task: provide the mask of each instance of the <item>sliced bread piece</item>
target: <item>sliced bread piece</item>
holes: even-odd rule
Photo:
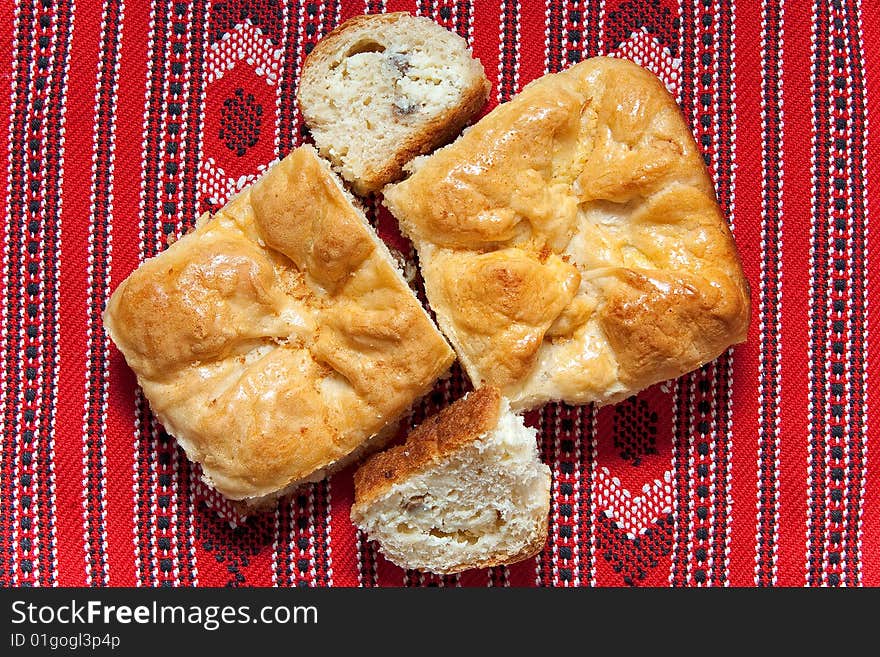
[[[415,156],[426,153],[455,137],[463,127],[485,104],[491,87],[480,62],[472,57],[464,39],[428,19],[404,13],[358,16],[347,21],[322,39],[304,62],[298,94],[299,105],[321,155],[327,157],[358,194],[367,194],[401,177],[403,165]]]
[[[208,220],[160,254],[144,262],[113,292],[104,315],[104,326],[134,372],[154,413],[191,459],[202,464],[204,480],[228,498],[253,509],[348,462],[390,435],[387,428],[450,367],[453,354],[395,265],[395,261],[324,160],[308,145],[293,151]]]
[[[538,553],[546,542],[551,477],[549,468],[539,461],[535,430],[524,425],[522,417],[513,414],[496,388],[478,389],[427,420],[410,434],[406,443],[373,456],[355,473],[355,503],[350,514],[354,523],[379,544],[386,557],[403,568],[446,574],[473,568],[495,566],[520,561]]]

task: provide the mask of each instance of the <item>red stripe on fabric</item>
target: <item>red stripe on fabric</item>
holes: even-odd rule
[[[332,549],[329,541],[333,518],[331,506],[332,500],[332,482],[328,478],[316,486],[316,491],[318,498],[316,506],[316,515],[317,527],[315,535],[316,565],[316,586],[328,587],[333,585],[333,567]]]
[[[476,1],[473,10],[473,18],[474,34],[472,48],[474,56],[478,58],[482,64],[487,77],[493,85],[484,114],[497,104],[496,95],[498,64],[499,66],[498,30],[499,18],[498,14],[499,6],[494,2]]]
[[[120,86],[117,113],[116,180],[125,181],[114,188],[114,218],[112,290],[137,266],[139,259],[139,226],[140,204],[139,185],[132,182],[139,180],[142,160],[142,119],[144,112],[144,84],[146,79],[148,42],[151,36],[149,31],[141,28],[150,21],[150,5],[136,3],[126,9],[124,34],[119,69]],[[135,377],[116,348],[111,346],[108,410],[106,436],[108,465],[107,500],[108,556],[111,586],[133,586],[137,584],[133,540],[137,530],[133,523],[133,495],[132,491],[135,389]]]
[[[0,105],[0,123],[5,133],[4,138],[0,140],[0,160],[3,164],[3,169],[5,173],[9,155],[8,128],[11,117],[11,105],[7,101],[12,91],[9,80],[4,80],[0,90],[0,96],[5,100]],[[7,69],[11,67],[13,42],[8,34],[7,38],[0,39],[0,61]],[[0,19],[3,25],[10,26],[14,24],[15,2],[0,3]],[[8,186],[0,184],[0,199],[5,209],[10,192]],[[5,241],[9,227],[5,221],[0,231],[0,237]]]
[[[12,442],[18,438],[11,436],[2,436],[2,444],[6,457],[0,460],[0,494],[4,498],[0,503],[0,512],[6,517],[0,517],[0,564],[4,569],[4,573],[0,580],[0,584],[8,587],[12,582],[9,564],[10,554],[13,550],[11,528],[12,521],[10,505],[12,501],[10,491],[13,484],[9,475],[11,467],[7,471],[6,466],[13,457],[10,449]],[[9,149],[9,128],[12,117],[12,104],[14,100],[14,93],[9,80],[5,80],[0,88],[0,95],[4,100],[0,105],[0,126],[3,126],[4,138],[0,140],[0,156],[4,172],[8,174]],[[0,63],[11,69],[13,38],[2,38],[0,42]],[[0,4],[0,19],[3,25],[14,26],[15,3],[8,2]],[[1,184],[0,191],[3,207],[7,209],[11,192],[9,185]],[[8,222],[4,221],[0,231],[0,238],[5,245],[11,228]],[[9,346],[5,339],[2,346],[3,354],[3,362],[0,367],[4,366]],[[3,323],[4,330],[8,324]]]
[[[4,138],[0,139],[0,160],[3,164],[3,170],[6,174],[9,155],[9,145],[8,136],[9,124],[12,117],[11,108],[12,92],[10,80],[4,80],[3,85],[0,89],[0,95],[4,100],[0,105],[0,124],[3,128]],[[11,68],[13,40],[9,36],[0,40],[0,61],[7,69]],[[14,25],[15,7],[15,2],[0,3],[0,19],[3,25],[10,26]],[[0,200],[4,209],[7,205],[11,189],[5,184],[0,184]],[[0,230],[0,239],[5,243],[10,227],[5,220]],[[2,348],[6,349],[5,342]]]
[[[759,361],[760,349],[758,332],[759,322],[758,294],[760,281],[761,241],[760,228],[761,206],[761,173],[762,162],[760,134],[761,125],[761,6],[758,2],[739,2],[736,20],[736,60],[735,65],[737,104],[736,148],[738,164],[735,221],[737,228],[737,243],[746,276],[752,288],[752,319],[747,342],[737,348],[736,359],[737,368],[734,374],[734,405],[737,421],[732,477],[735,499],[731,540],[730,567],[731,584],[735,586],[752,586],[755,582],[755,556],[756,530],[755,507],[757,446],[759,437],[758,408]]]
[[[356,15],[372,13],[384,13],[376,7],[383,4],[379,1],[370,0],[366,1],[362,0],[361,2],[342,2],[340,9],[340,23],[341,23]],[[365,5],[372,5],[369,8]]]
[[[501,575],[503,567],[493,568],[471,569],[460,574],[459,579],[461,587],[486,587],[491,580],[497,586],[503,586],[503,576]]]
[[[727,563],[726,552],[730,509],[727,497],[729,479],[731,426],[727,393],[729,389],[732,364],[728,354],[722,354],[713,364],[694,373],[691,379],[697,383],[696,405],[689,409],[692,414],[690,435],[698,440],[694,463],[702,460],[709,469],[708,475],[701,474],[701,469],[691,470],[691,476],[698,485],[692,488],[696,507],[695,529],[691,539],[693,549],[692,574],[698,584],[704,578],[708,585],[724,585],[727,580]],[[731,56],[729,45],[725,47],[722,37],[730,20],[729,7],[716,2],[714,7],[707,3],[694,14],[695,71],[693,80],[683,79],[685,99],[692,96],[694,102],[693,131],[715,185],[720,207],[728,222],[732,224],[733,192],[733,153],[731,149],[731,120],[729,115],[732,99],[730,92]],[[708,533],[708,537],[701,537],[700,524]],[[709,451],[704,459],[701,450],[705,444]]]
[[[60,263],[59,370],[59,399],[55,440],[56,492],[58,505],[67,511],[56,514],[60,586],[85,586],[86,580],[83,527],[85,498],[83,464],[83,386],[87,376],[86,351],[88,281],[86,264],[88,257],[88,222],[91,215],[92,159],[95,124],[95,73],[98,67],[101,36],[101,4],[90,4],[78,9],[70,62],[71,70],[82,73],[69,76],[68,97],[76,102],[68,102],[66,133],[65,177],[62,184],[63,203],[61,217],[63,246]],[[102,436],[93,436],[96,448]]]
[[[62,245],[57,212],[63,205],[60,194],[64,168],[65,125],[70,41],[73,28],[72,3],[59,3],[57,7],[44,6],[38,14],[41,28],[36,33],[48,38],[47,44],[39,40],[30,45],[39,56],[36,61],[33,101],[34,117],[42,115],[44,122],[42,130],[29,126],[35,141],[27,140],[32,155],[27,158],[31,175],[28,181],[41,183],[42,188],[28,203],[29,216],[43,223],[39,247],[35,254],[28,242],[29,266],[37,265],[30,279],[39,284],[39,296],[28,290],[29,301],[39,303],[39,313],[31,315],[32,304],[28,304],[28,315],[38,317],[40,322],[39,345],[32,342],[25,351],[25,363],[34,365],[38,371],[35,403],[36,419],[33,425],[37,439],[34,463],[30,466],[37,484],[31,504],[22,500],[26,513],[34,513],[35,531],[39,555],[32,563],[38,571],[38,585],[56,585],[57,570],[56,519],[58,510],[55,489],[55,438],[58,383],[57,361],[59,264],[56,257]],[[27,417],[28,409],[23,416],[23,428],[33,421]],[[41,78],[49,86],[40,86]],[[35,211],[30,204],[35,202],[38,207]],[[35,347],[37,354],[27,353]],[[36,104],[45,102],[41,108]]]
[[[101,312],[109,292],[112,261],[112,218],[115,157],[115,140],[117,117],[115,111],[118,94],[118,63],[120,55],[124,7],[123,3],[106,3],[102,22],[106,31],[100,53],[99,83],[96,93],[96,130],[94,142],[92,214],[89,230],[89,276],[91,288],[88,303],[88,312],[90,340],[86,363],[89,373],[86,398],[84,466],[87,491],[95,491],[89,496],[97,499],[93,505],[99,513],[92,514],[88,502],[86,508],[86,548],[89,552],[87,578],[104,585],[109,583],[106,516],[108,463],[106,457],[106,424],[110,341],[103,327]]]
[[[846,209],[843,215],[847,220],[850,245],[845,248],[835,245],[836,255],[846,254],[849,260],[851,285],[849,320],[843,331],[832,330],[846,340],[847,365],[845,381],[849,386],[850,406],[846,420],[838,420],[838,427],[847,434],[845,463],[847,468],[845,498],[842,505],[844,516],[843,527],[846,544],[843,567],[843,576],[848,586],[861,583],[860,546],[865,467],[864,458],[867,442],[864,407],[867,391],[864,387],[867,362],[863,330],[866,326],[865,251],[865,183],[863,162],[866,154],[864,146],[865,132],[864,124],[865,96],[864,70],[860,55],[861,36],[858,32],[860,17],[855,7],[856,2],[851,1],[834,16],[844,22],[839,34],[844,40],[843,48],[837,46],[837,52],[846,54],[849,60],[847,68],[836,64],[833,70],[835,87],[843,74],[853,81],[851,92],[838,92],[838,98],[846,98],[849,104],[849,119],[851,126],[847,145],[836,144],[836,155],[844,155],[850,159],[850,176],[852,180],[851,198],[847,199],[840,193],[834,200],[846,202]],[[837,311],[837,317],[846,315]]]
[[[276,504],[273,514],[273,538],[271,558],[272,585],[276,587],[289,586],[289,567],[290,561],[284,537],[289,536],[289,515],[286,504],[280,501]]]
[[[780,408],[780,512],[778,570],[779,581],[792,587],[805,584],[804,557],[806,552],[805,531],[807,519],[807,458],[809,438],[808,418],[809,290],[809,257],[810,195],[805,191],[811,188],[811,146],[807,135],[811,134],[810,65],[810,6],[804,5],[786,6],[785,25],[786,52],[783,75],[783,92],[786,128],[783,140],[785,153],[785,188],[799,191],[784,198],[783,214],[786,231],[782,270],[792,274],[783,278],[783,302],[785,311],[779,328],[782,366]]]
[[[180,461],[173,438],[167,435],[150,411],[148,401],[143,397],[140,409],[140,430],[138,436],[141,460],[137,483],[139,491],[140,512],[139,521],[144,526],[140,530],[142,562],[144,582],[152,586],[171,586],[179,583],[179,571],[178,548],[175,535],[179,520],[177,505],[177,481],[180,476]],[[148,149],[145,158],[143,221],[144,242],[141,255],[144,259],[155,256],[165,248],[165,226],[160,223],[160,205],[165,198],[161,183],[164,176],[178,182],[179,168],[173,174],[165,167],[164,146],[174,140],[167,132],[167,116],[170,92],[168,82],[171,77],[170,59],[181,60],[185,68],[188,56],[185,50],[172,54],[172,43],[180,43],[180,35],[172,36],[172,21],[177,20],[169,0],[157,3],[155,28],[160,41],[153,53],[149,117],[153,130],[151,138],[152,150]],[[185,74],[180,71],[173,76],[174,82],[181,82]],[[166,475],[167,483],[160,484],[160,475]],[[160,546],[159,540],[168,541],[165,547]]]
[[[533,80],[544,74],[545,24],[544,6],[537,3],[527,3],[520,7],[520,53],[519,76],[519,90]]]
[[[816,584],[853,584],[859,582],[859,568],[856,557],[860,521],[863,461],[863,343],[861,332],[864,325],[863,161],[863,79],[860,65],[854,65],[853,56],[859,49],[851,6],[819,4],[823,20],[815,38],[818,101],[814,109],[817,132],[815,148],[817,183],[814,210],[816,236],[814,240],[814,282],[818,297],[813,309],[813,348],[824,353],[813,363],[813,450],[824,455],[825,482],[814,483],[813,492],[822,512],[821,521],[814,520],[810,567]],[[822,415],[815,409],[820,399]]]
[[[328,34],[333,29],[342,22],[341,15],[341,0],[326,0],[322,3],[323,9],[323,22],[321,36]]]
[[[299,141],[299,124],[300,120],[298,106],[295,95],[298,85],[298,62],[302,36],[302,18],[298,3],[290,3],[285,6],[285,31],[281,46],[283,54],[283,64],[278,83],[281,89],[280,93],[281,97],[278,122],[279,136],[279,156],[285,156]]]
[[[18,7],[13,29],[15,42],[13,73],[15,82],[11,100],[13,115],[10,121],[9,201],[6,225],[8,243],[4,244],[4,267],[7,278],[4,293],[4,361],[2,399],[4,443],[2,453],[3,466],[0,481],[4,488],[0,497],[0,520],[4,525],[4,534],[7,539],[4,573],[8,585],[18,586],[24,581],[31,585],[38,585],[39,562],[32,513],[21,501],[23,487],[28,495],[35,495],[37,490],[31,468],[23,474],[25,448],[30,466],[35,433],[32,424],[25,429],[21,411],[23,403],[22,389],[26,384],[31,399],[35,400],[36,384],[32,383],[36,370],[32,367],[25,371],[28,384],[20,381],[25,358],[24,326],[37,338],[36,328],[37,316],[25,320],[25,299],[36,299],[36,294],[25,295],[27,270],[26,259],[21,252],[27,218],[25,212],[27,175],[25,158],[25,124],[30,105],[27,56],[31,53],[35,19],[25,7]],[[39,134],[45,129],[40,121],[32,132]],[[37,286],[36,276],[39,270],[35,268],[30,278]],[[32,346],[29,362],[37,355]],[[29,567],[22,567],[24,558],[29,561]],[[35,225],[37,235],[41,226]]]
[[[715,148],[721,169],[720,177],[724,180],[719,193],[726,198],[726,209],[732,228],[736,230],[735,215],[737,172],[736,129],[735,46],[733,33],[735,20],[733,0],[723,0],[719,3],[718,20],[715,35],[716,47],[722,59],[717,82],[719,103],[719,131],[715,138]],[[736,350],[730,350],[719,358],[718,363],[722,373],[719,379],[718,395],[720,432],[720,461],[724,466],[715,501],[719,519],[714,545],[714,559],[724,564],[719,568],[718,583],[724,586],[730,585],[730,546],[734,508],[733,478],[734,438],[736,430],[736,416],[733,403],[734,378],[737,367]]]
[[[862,12],[862,52],[864,56],[868,119],[867,142],[867,252],[868,266],[866,270],[868,301],[867,321],[868,341],[867,346],[868,392],[866,436],[875,436],[874,442],[869,441],[861,544],[862,582],[865,586],[880,586],[880,441],[876,440],[880,426],[880,391],[876,383],[880,375],[880,332],[876,319],[880,301],[880,228],[880,134],[880,62],[880,52],[875,46],[880,24],[880,3],[862,0],[861,4]]]
[[[390,14],[400,10],[415,15],[416,11],[416,0],[386,0],[385,5],[385,12],[383,13]],[[343,13],[347,8],[347,3],[343,3]]]
[[[330,538],[331,546],[333,546],[333,586],[349,587],[358,585],[358,556],[356,552],[357,532],[349,517],[350,509],[353,499],[353,483],[352,479],[354,468],[349,468],[334,476],[331,481],[332,487],[331,512],[333,520]]]
[[[560,0],[545,0],[544,15],[544,71],[553,73],[557,72],[563,68],[565,41],[563,33],[563,27],[565,11],[565,3]]]
[[[416,14],[417,6],[416,0],[387,0],[385,4],[385,12],[390,13],[402,11],[415,15]]]
[[[5,287],[2,300],[3,320],[3,387],[0,393],[3,444],[0,453],[0,525],[3,531],[2,555],[3,577],[0,581],[7,586],[19,585],[20,579],[20,552],[25,551],[24,540],[19,531],[20,521],[19,496],[19,462],[23,437],[18,417],[20,367],[17,363],[21,352],[21,329],[23,313],[20,290],[23,265],[16,242],[21,240],[21,222],[12,218],[21,215],[22,179],[19,161],[22,150],[20,135],[27,107],[23,59],[27,50],[22,44],[33,31],[27,12],[16,6],[9,23],[12,27],[14,47],[9,54],[12,60],[13,80],[8,107],[10,111],[7,136],[7,156],[6,219],[3,226],[4,247],[3,260]],[[17,286],[18,292],[13,292],[13,286]]]
[[[0,458],[0,539],[0,567],[4,568],[4,573],[0,578],[0,585],[11,586],[13,579],[11,558],[14,551],[12,531],[13,518],[11,489],[15,485],[12,479],[13,442],[18,440],[17,434],[0,435],[0,445],[4,453]],[[0,105],[0,125],[3,131],[3,137],[0,141],[0,158],[7,183],[11,183],[9,172],[10,142],[10,131],[15,93],[9,80],[4,80],[0,89],[0,97],[3,101]],[[12,68],[13,54],[13,29],[15,17],[15,2],[0,3],[0,19],[3,25],[9,26],[10,35],[0,40],[0,61],[7,71]],[[7,184],[0,184],[0,194],[2,194],[2,208],[8,208],[11,190]],[[5,220],[0,230],[0,243],[6,244],[9,237],[11,226]],[[5,372],[6,359],[8,355],[9,345],[4,336],[2,347],[2,359],[0,372]],[[8,284],[5,268],[7,258],[3,258],[4,283]],[[8,321],[3,323],[2,328],[6,329]],[[0,399],[6,396],[0,392]],[[0,305],[6,302],[0,299]]]
[[[672,399],[673,431],[674,438],[672,447],[674,495],[673,522],[674,527],[672,557],[669,582],[671,586],[684,586],[687,582],[687,570],[688,530],[690,501],[688,490],[687,464],[688,460],[687,419],[687,408],[690,400],[688,378],[684,376],[671,384],[673,391]]]
[[[408,581],[407,572],[387,560],[382,553],[376,550],[376,561],[377,583],[379,587],[400,587],[406,585]]]
[[[537,557],[533,557],[523,561],[512,565],[508,567],[508,581],[510,586],[519,588],[535,586],[535,573],[537,562]]]

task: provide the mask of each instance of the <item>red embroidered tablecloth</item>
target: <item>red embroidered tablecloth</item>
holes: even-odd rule
[[[403,1],[214,0],[209,2],[20,0],[0,6],[2,85],[0,159],[7,164],[3,189],[2,442],[0,493],[0,582],[4,585],[554,586],[615,585],[879,585],[880,576],[880,415],[870,382],[880,377],[878,337],[868,312],[880,303],[878,231],[869,232],[869,218],[880,217],[878,135],[870,141],[869,117],[880,123],[880,6],[869,0],[789,0]],[[404,571],[388,563],[347,519],[353,491],[350,471],[305,488],[268,512],[241,522],[157,424],[120,355],[103,332],[100,313],[111,290],[140,262],[260,173],[266,164],[307,138],[294,98],[302,59],[327,30],[353,14],[398,10],[429,16],[468,39],[494,84],[491,105],[504,101],[537,76],[602,52],[632,59],[656,72],[679,100],[716,183],[719,199],[733,228],[752,288],[753,318],[748,341],[700,370],[606,409],[552,405],[529,415],[553,474],[549,541],[540,556],[513,566],[439,577]],[[458,369],[413,411],[412,424],[461,395],[467,387]],[[408,248],[376,201],[368,208],[385,238]]]

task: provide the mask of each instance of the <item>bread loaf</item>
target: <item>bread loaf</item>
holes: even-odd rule
[[[498,386],[516,409],[534,408],[550,400],[609,403],[699,367],[746,338],[749,319],[749,292],[734,241],[719,207],[702,157],[675,101],[653,74],[628,61],[599,57],[582,62],[561,73],[541,77],[466,131],[455,143],[410,163],[411,177],[384,189],[385,202],[417,247],[428,299],[443,331],[450,338],[473,384]]]
[[[149,259],[120,284],[108,302],[103,324],[135,373],[153,412],[193,459],[202,465],[205,481],[231,499],[255,507],[340,465],[389,431],[388,427],[443,374],[453,360],[452,352],[396,268],[390,253],[345,193],[340,182],[310,146],[291,153],[209,219],[154,258]]]
[[[524,425],[522,418],[510,412],[508,404],[494,388],[481,388],[427,420],[412,432],[405,444],[373,456],[355,474],[355,503],[351,512],[352,520],[372,539],[376,539],[387,558],[401,567],[450,574],[470,568],[495,566],[523,560],[539,552],[546,541],[551,477],[549,468],[539,461],[535,430]]]

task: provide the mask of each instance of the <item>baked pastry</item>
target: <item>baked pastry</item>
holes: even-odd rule
[[[205,481],[225,496],[255,507],[344,463],[377,436],[431,386],[450,365],[454,355],[394,265],[390,253],[346,195],[336,177],[310,146],[296,149],[212,217],[131,274],[112,295],[104,315],[105,327],[135,373],[155,414],[192,459],[202,464]]]
[[[308,56],[303,66],[298,94],[300,108],[321,155],[328,158],[358,193],[365,194],[377,190],[387,183],[400,178],[403,165],[413,157],[430,151],[455,137],[461,129],[484,105],[491,88],[480,62],[472,57],[464,39],[428,19],[404,13],[358,16],[347,21],[325,37]]]
[[[534,408],[550,400],[609,403],[698,367],[746,337],[749,318],[749,290],[732,237],[718,206],[708,173],[676,103],[656,77],[631,61],[595,57],[558,74],[542,76],[466,131],[455,143],[409,164],[410,178],[384,189],[385,202],[417,248],[429,302],[474,384],[498,386],[516,409]]]
[[[495,388],[485,387],[473,392],[425,421],[409,435],[406,443],[371,457],[355,474],[355,502],[351,511],[351,520],[379,545],[386,557],[401,567],[446,574],[473,568],[511,564],[539,553],[546,541],[550,496],[550,469],[539,461],[535,430],[524,425],[521,417],[510,412],[508,403]]]

